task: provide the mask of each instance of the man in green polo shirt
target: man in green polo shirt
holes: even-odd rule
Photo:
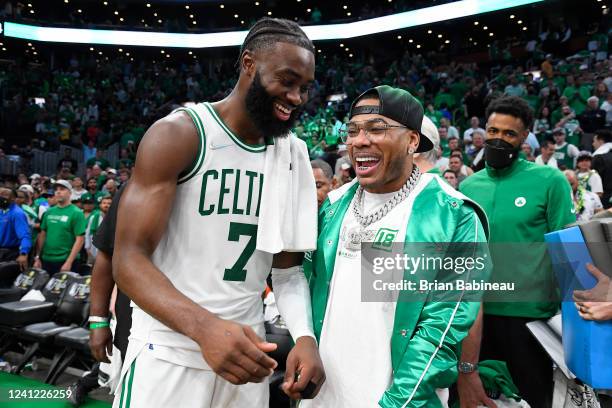
[[[44,269],[51,275],[61,271],[75,271],[79,252],[83,247],[86,224],[85,218],[81,210],[71,203],[72,186],[65,180],[58,180],[54,185],[57,205],[48,209],[44,214],[41,225],[41,231],[38,238],[34,267]]]
[[[493,406],[483,389],[478,373],[477,362],[484,360],[498,360],[505,361],[521,396],[533,407],[550,407],[552,403],[553,373],[551,360],[525,326],[530,321],[551,318],[558,310],[555,280],[543,240],[546,233],[560,229],[576,220],[569,185],[558,170],[545,166],[539,166],[518,157],[521,144],[526,140],[533,120],[533,110],[519,97],[501,97],[491,102],[487,109],[485,153],[486,168],[467,178],[461,185],[461,191],[482,206],[491,222],[490,249],[493,263],[492,282],[515,282],[514,298],[491,299],[485,296],[484,317],[480,316],[463,342],[458,389],[462,407]]]
[[[96,151],[96,156],[88,160],[86,163],[87,168],[91,168],[95,165],[99,165],[102,170],[106,170],[109,166],[110,168],[110,163],[103,157],[104,153],[104,150],[100,148],[99,147]]]

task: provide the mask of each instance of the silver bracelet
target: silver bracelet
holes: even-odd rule
[[[93,323],[105,323],[109,322],[109,319],[107,317],[95,316],[89,316],[88,321],[88,322]]]

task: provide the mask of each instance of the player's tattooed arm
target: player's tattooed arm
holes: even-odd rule
[[[251,328],[220,319],[201,307],[175,288],[170,280],[153,264],[151,257],[166,229],[175,196],[178,177],[194,160],[198,149],[198,137],[194,124],[186,114],[179,112],[170,115],[152,125],[145,135],[138,150],[133,175],[120,201],[117,224],[115,250],[113,258],[113,274],[118,287],[141,308],[167,326],[191,338],[199,344],[204,358],[214,371],[234,384],[261,381],[277,366],[276,362],[265,354],[277,347],[258,338]]]

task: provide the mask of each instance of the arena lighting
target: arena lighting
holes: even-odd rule
[[[209,48],[241,45],[248,31],[236,31],[198,34],[108,30],[100,30],[44,27],[8,22],[4,23],[5,36],[36,41],[74,43],[188,48]],[[545,0],[461,0],[455,2],[401,13],[343,24],[304,26],[303,29],[312,40],[331,40],[352,38],[428,24],[541,2]]]

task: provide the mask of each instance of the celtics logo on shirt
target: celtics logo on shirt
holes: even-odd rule
[[[526,198],[521,196],[522,197],[517,197],[514,202],[515,206],[519,208],[523,207],[526,203]]]

